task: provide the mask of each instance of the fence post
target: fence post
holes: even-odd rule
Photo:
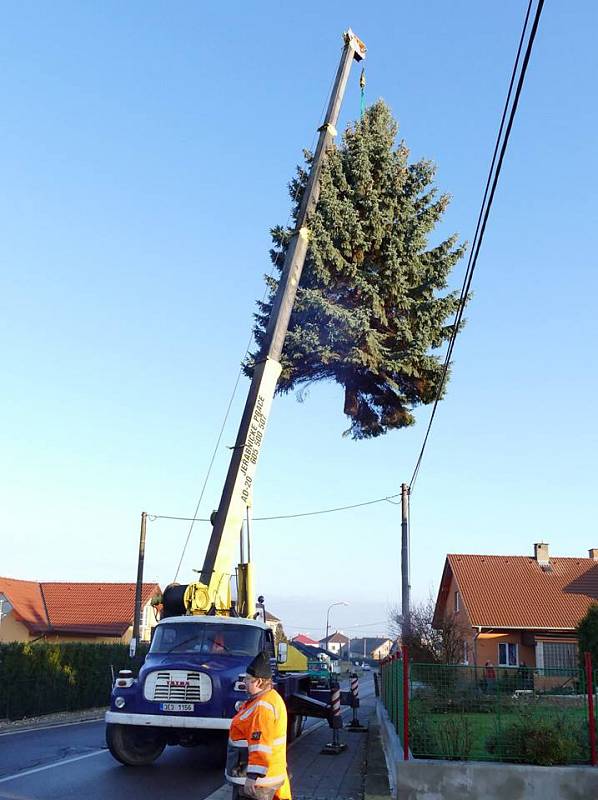
[[[596,746],[596,728],[594,708],[593,683],[592,658],[590,651],[584,653],[588,710],[589,735],[590,753],[590,757],[592,766],[596,766],[598,762]]]
[[[402,645],[403,687],[403,755],[405,761],[409,760],[409,672],[408,649],[407,645]]]
[[[390,717],[394,728],[398,731],[397,723],[398,713],[398,708],[397,683],[398,670],[396,662],[396,656],[394,656],[391,662],[390,669],[391,683]]]

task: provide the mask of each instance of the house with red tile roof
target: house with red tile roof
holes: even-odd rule
[[[0,642],[27,642],[42,640],[51,642],[84,641],[115,643],[129,641],[131,637],[134,611],[135,583],[80,583],[27,581],[0,577]],[[151,629],[156,623],[156,617],[150,601],[154,595],[162,592],[157,584],[147,583],[142,586],[142,619],[140,631],[140,641],[149,641]]]
[[[291,638],[291,642],[295,643],[296,642],[303,645],[308,646],[315,647],[319,647],[319,642],[313,639],[307,635],[302,633],[300,633],[295,636]]]
[[[462,662],[482,666],[488,661],[499,667],[517,667],[523,664],[531,668],[566,669],[577,667],[577,643],[575,628],[592,602],[598,601],[598,549],[590,549],[588,558],[550,556],[548,543],[534,544],[534,556],[512,556],[449,554],[446,558],[435,609],[434,626],[439,627],[443,619],[450,615],[467,631]]]

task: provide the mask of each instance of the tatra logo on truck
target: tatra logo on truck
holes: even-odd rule
[[[188,670],[158,670],[148,674],[144,683],[144,696],[147,700],[155,702],[178,702],[187,703],[208,702],[212,696],[212,681],[206,673]]]

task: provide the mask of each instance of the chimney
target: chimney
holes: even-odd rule
[[[592,548],[588,550],[589,554],[589,558],[595,561],[598,561],[598,548]]]
[[[547,566],[550,564],[549,551],[549,545],[546,543],[534,543],[534,557],[540,566]]]

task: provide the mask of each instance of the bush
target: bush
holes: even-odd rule
[[[436,758],[441,755],[440,745],[437,733],[437,728],[429,718],[424,715],[420,715],[414,714],[412,709],[409,724],[409,742],[411,751],[415,757],[429,757]]]
[[[487,695],[475,688],[470,688],[454,693],[448,697],[440,695],[429,698],[429,710],[433,713],[496,713],[498,702],[496,695]]]
[[[428,710],[422,705],[412,704],[409,729],[410,749],[415,756],[456,760],[465,760],[469,758],[473,745],[473,727],[470,719],[463,715],[455,715],[449,716],[444,719],[432,718],[428,715]]]
[[[470,719],[464,715],[455,715],[441,721],[438,725],[438,738],[440,746],[440,751],[445,759],[458,760],[468,760],[473,746],[473,729]]]
[[[108,704],[112,683],[112,673],[124,668],[138,670],[144,659],[148,647],[140,648],[134,660],[128,656],[128,644],[94,644],[82,643],[52,644],[38,642],[33,644],[25,643],[0,644],[0,718],[15,719],[61,711],[86,709]]]
[[[594,669],[598,668],[598,603],[593,602],[589,607],[585,615],[579,623],[576,630],[578,641],[579,666],[582,671],[585,669],[585,652],[590,652],[594,665]]]
[[[572,720],[563,714],[541,714],[533,705],[519,709],[511,723],[498,731],[486,741],[486,749],[501,760],[547,766],[587,761],[584,743],[584,726]]]

